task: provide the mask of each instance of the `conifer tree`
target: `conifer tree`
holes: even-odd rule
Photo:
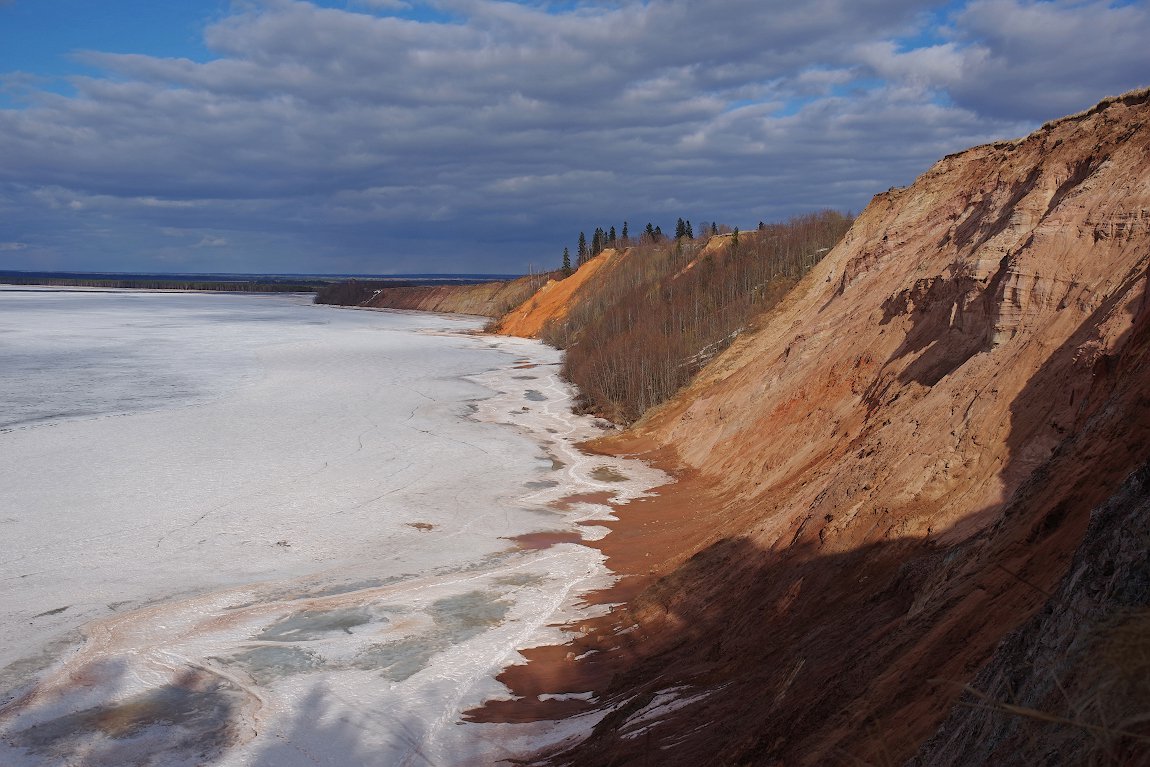
[[[688,239],[694,239],[694,236],[692,226],[690,220],[686,220],[685,225],[685,234]]]
[[[588,254],[586,238],[584,232],[580,232],[578,244],[577,261],[577,268],[582,266],[588,261]]]
[[[680,240],[686,236],[686,226],[683,218],[679,217],[676,224],[675,237],[676,240]]]
[[[562,271],[564,277],[570,276],[572,272],[571,258],[570,257],[569,249],[565,247],[563,252]]]
[[[614,226],[611,226],[608,237],[608,244],[612,247],[614,247],[616,243],[616,231]]]
[[[711,227],[711,236],[717,236],[719,232],[718,231],[717,222],[712,222]]]
[[[628,223],[624,220],[622,231],[622,238],[625,245],[628,244],[629,239],[628,230]]]

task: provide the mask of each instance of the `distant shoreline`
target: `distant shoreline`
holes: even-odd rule
[[[221,290],[231,289],[235,292],[279,291],[286,292],[314,292],[322,287],[349,282],[385,283],[389,286],[421,286],[466,285],[514,279],[520,275],[448,273],[438,274],[423,273],[386,275],[196,272],[174,273],[152,272],[107,272],[0,270],[0,285],[19,285],[53,287],[81,287],[134,289]]]
[[[141,293],[191,294],[208,294],[215,293],[233,295],[251,295],[256,293],[286,295],[313,295],[316,289],[286,290],[232,290],[223,288],[213,289],[134,287],[106,287],[75,285],[12,284],[0,282],[0,292],[11,293],[27,292],[32,293],[82,293],[105,294]]]

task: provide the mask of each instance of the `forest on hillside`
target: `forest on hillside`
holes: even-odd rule
[[[547,343],[566,350],[565,375],[580,389],[583,408],[626,425],[685,386],[702,367],[747,328],[754,315],[774,306],[843,237],[854,218],[830,210],[799,216],[778,224],[762,224],[753,231],[693,237],[679,226],[675,238],[646,234],[609,268],[603,270],[576,297],[566,316],[545,326],[541,338]]]

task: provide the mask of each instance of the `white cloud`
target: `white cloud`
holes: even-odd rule
[[[0,242],[0,252],[10,252],[23,250],[28,248],[28,244],[23,242]]]
[[[401,0],[355,0],[356,5],[371,8],[386,10],[405,10],[411,8],[412,3]]]
[[[1150,34],[1150,7],[1143,3],[1119,5],[1106,0],[974,0],[954,14],[952,26],[943,31],[951,39],[941,44],[903,51],[892,41],[871,41],[857,47],[858,60],[876,75],[936,91],[960,105],[992,117],[1041,121],[1086,108],[1103,97],[1150,84],[1150,48],[1144,43]]]
[[[419,269],[510,271],[560,252],[580,230],[630,221],[718,218],[742,225],[823,206],[859,209],[874,192],[909,181],[940,155],[993,138],[1020,134],[1045,119],[1082,108],[1107,93],[1139,85],[1150,67],[1143,41],[1150,32],[1145,6],[1113,7],[1098,1],[972,0],[941,28],[916,0],[820,0],[810,3],[658,0],[576,5],[568,10],[488,0],[438,0],[433,9],[455,21],[443,23],[402,18],[286,0],[244,3],[205,31],[215,58],[206,62],[93,52],[85,61],[109,74],[74,78],[75,97],[40,92],[28,108],[0,109],[0,237],[22,237],[29,221],[58,239],[61,250],[108,257],[90,231],[112,227],[145,254],[149,243],[173,247],[171,232],[208,232],[258,259],[238,268],[283,270],[277,261],[322,258],[357,271],[392,267],[380,253],[438,260]],[[396,0],[365,0],[352,8],[404,10]],[[933,42],[908,49],[905,40],[927,35]]]

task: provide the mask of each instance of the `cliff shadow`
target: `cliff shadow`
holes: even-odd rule
[[[832,552],[815,529],[797,532],[793,544],[780,550],[763,548],[749,537],[733,535],[709,545],[662,578],[654,579],[609,617],[572,627],[588,633],[564,647],[527,652],[532,663],[508,669],[502,678],[523,700],[486,706],[471,717],[507,721],[577,715],[592,708],[603,715],[588,739],[566,750],[540,756],[540,761],[578,765],[901,763],[933,732],[978,669],[992,656],[999,642],[1043,605],[1082,540],[1091,510],[1106,500],[1135,468],[1150,457],[1150,323],[1143,265],[1132,270],[1066,341],[1050,353],[1012,399],[1006,460],[999,472],[1014,491],[1005,506],[971,512],[998,518],[971,538],[947,547],[917,538],[889,539],[844,552]],[[1131,307],[1130,327],[1085,368],[1080,354],[1124,305]],[[721,527],[725,516],[739,515],[719,500],[696,512]],[[541,694],[597,692],[595,703],[539,700]]]

